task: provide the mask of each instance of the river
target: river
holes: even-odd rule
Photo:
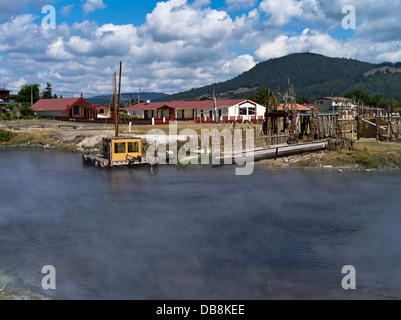
[[[352,293],[342,288],[342,268],[347,265],[355,266],[357,277],[357,293],[364,297],[381,290],[401,291],[401,194],[399,173],[286,170],[268,170],[258,165],[252,176],[236,176],[234,167],[189,167],[161,166],[152,173],[149,168],[117,168],[110,170],[83,165],[79,154],[50,150],[0,149],[0,274],[12,275],[42,293],[57,299],[267,299],[303,298],[307,299],[346,298]],[[42,290],[42,266],[55,266],[57,287],[54,291]]]

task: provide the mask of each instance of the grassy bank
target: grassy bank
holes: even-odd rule
[[[290,167],[309,168],[329,167],[340,168],[365,169],[386,169],[401,168],[401,143],[391,142],[393,143],[377,142],[374,140],[362,140],[356,142],[354,150],[346,150],[328,151],[312,153],[308,155],[300,155],[279,159],[276,161],[266,160],[261,162],[269,168],[286,168]],[[79,130],[54,128],[23,130],[19,130],[13,131],[0,129],[0,144],[7,146],[47,148],[52,148],[63,151],[76,151],[81,152],[100,148],[102,138],[106,136],[113,136],[114,132],[113,128],[105,127],[94,128],[89,126]],[[202,126],[196,125],[182,125],[177,128],[179,134],[182,129],[192,129],[199,134],[204,129],[221,129],[231,128],[217,125]],[[156,129],[162,130],[167,136],[169,132],[169,126],[159,126],[155,127],[144,126],[133,128],[133,134],[138,135],[146,135],[149,130]],[[121,131],[121,135],[128,134],[128,128],[122,126]]]
[[[51,129],[45,129],[43,130],[27,131],[23,131],[13,132],[13,136],[6,142],[2,144],[5,146],[26,147],[39,148],[52,148],[57,149],[63,151],[73,151],[77,149],[76,144],[72,143],[63,142],[62,140],[55,130]]]
[[[347,150],[327,151],[322,153],[317,157],[312,157],[299,160],[295,165],[299,167],[316,167],[329,166],[343,168],[370,169],[388,169],[401,168],[401,143],[386,143],[366,140],[356,142],[355,150]]]
[[[15,133],[11,131],[7,130],[0,129],[0,146],[1,144],[5,144],[7,143],[15,137]]]

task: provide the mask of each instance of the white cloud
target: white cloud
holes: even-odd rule
[[[278,37],[271,42],[267,42],[261,45],[259,49],[255,53],[256,57],[261,60],[264,60],[281,57],[293,53],[310,51],[316,53],[318,53],[329,56],[338,56],[339,51],[344,55],[344,51],[340,51],[343,49],[343,42],[332,38],[328,34],[324,34],[317,31],[312,31],[306,28],[301,35],[290,37],[286,35],[282,35]]]
[[[249,70],[255,66],[256,64],[254,60],[253,56],[247,54],[236,57],[235,59],[226,62],[223,66],[222,70],[225,74],[229,74],[230,75],[234,74],[238,75]]]
[[[129,24],[121,25],[111,24],[99,25],[94,21],[79,21],[70,26],[65,24],[58,25],[56,30],[45,30],[40,27],[40,17],[28,14],[15,16],[0,24],[0,66],[2,82],[16,85],[23,81],[30,83],[38,82],[45,87],[47,82],[51,82],[56,93],[62,93],[64,97],[69,96],[64,92],[107,93],[112,92],[112,74],[118,71],[119,61],[123,61],[123,90],[129,92],[138,89],[171,92],[181,91],[222,81],[232,78],[253,67],[256,62],[286,55],[291,53],[308,51],[331,56],[350,57],[372,62],[401,61],[401,43],[395,41],[400,24],[397,19],[396,4],[385,1],[376,5],[377,17],[362,6],[361,0],[356,0],[358,24],[356,34],[352,33],[348,38],[338,39],[330,32],[341,24],[341,8],[344,1],[338,0],[329,3],[318,0],[285,0],[279,5],[270,0],[262,0],[259,6],[241,14],[233,14],[221,9],[211,9],[209,0],[198,0],[189,2],[185,0],[171,0],[158,3],[152,12],[147,15],[145,23],[139,26]],[[295,17],[297,25],[305,30],[300,34],[290,27],[284,32],[281,26],[294,22]],[[88,6],[98,4],[94,8],[104,7],[103,1],[87,1]],[[234,6],[239,1],[227,0],[227,6]],[[254,1],[245,1],[242,5],[251,7]],[[385,8],[391,8],[392,12],[385,15]],[[371,0],[367,1],[372,8]]]
[[[279,1],[273,0],[263,0],[260,4],[259,8],[263,12],[270,16],[269,23],[275,26],[282,26],[290,22],[292,18],[296,17],[300,17],[302,15],[302,11],[301,2],[294,0],[283,0]]]
[[[74,5],[72,4],[61,8],[61,13],[62,15],[67,17],[68,16],[69,16],[74,7]]]
[[[103,0],[86,0],[85,4],[83,6],[84,13],[87,14],[96,10],[101,9],[107,8],[107,7],[103,2]]]

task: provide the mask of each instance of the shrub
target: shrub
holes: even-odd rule
[[[0,144],[9,142],[15,135],[15,133],[11,132],[12,131],[4,130],[0,129]]]

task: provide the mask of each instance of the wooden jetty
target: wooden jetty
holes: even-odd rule
[[[318,151],[328,149],[328,141],[320,141],[322,142],[306,143],[307,144],[286,145],[272,146],[268,148],[259,149],[255,149],[251,151],[247,151],[230,155],[215,158],[222,161],[232,160],[234,161],[241,158],[252,158],[256,161],[267,159],[276,159],[279,157],[283,157],[292,155]]]

